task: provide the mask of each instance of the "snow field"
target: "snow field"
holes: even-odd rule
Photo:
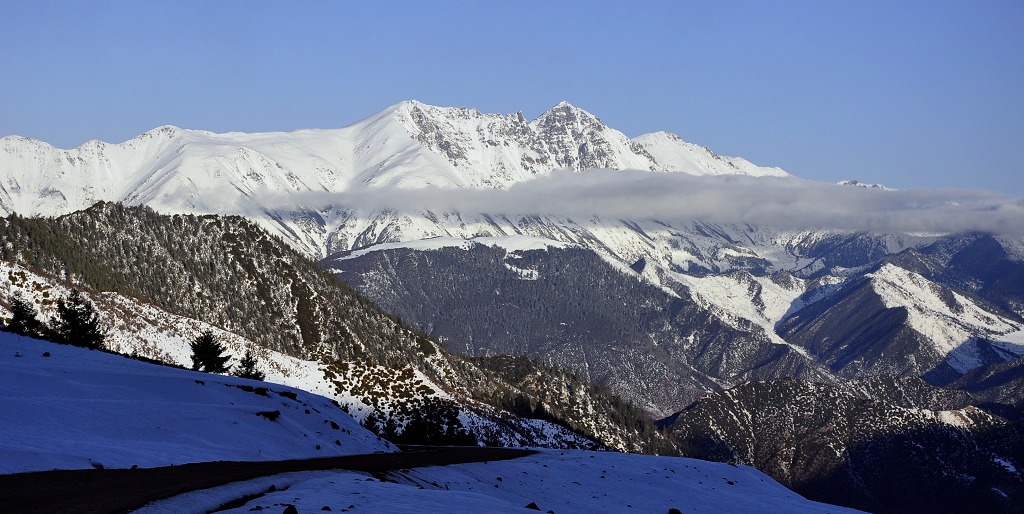
[[[306,458],[393,451],[393,447],[366,430],[326,398],[285,386],[149,364],[102,352],[51,343],[0,332],[0,403],[3,417],[0,429],[0,474],[55,469],[153,467],[214,460],[268,460]]]
[[[647,456],[604,452],[542,450],[537,454],[513,460],[415,469],[387,474],[384,482],[361,472],[329,472],[296,482],[286,490],[268,493],[228,512],[245,513],[258,509],[267,512],[277,512],[288,504],[295,505],[299,512],[318,512],[326,506],[334,512],[523,512],[527,505],[535,503],[542,512],[667,512],[671,507],[686,512],[749,512],[840,513],[857,511],[808,501],[752,468],[683,458]]]

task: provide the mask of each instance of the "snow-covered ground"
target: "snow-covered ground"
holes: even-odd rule
[[[217,460],[269,460],[318,457],[391,451],[393,447],[363,428],[328,399],[286,386],[149,364],[106,353],[50,343],[1,332],[0,345],[0,474],[55,469],[151,467]],[[275,421],[259,414],[279,412]]]
[[[46,342],[0,332],[0,474],[53,469],[150,467],[216,460],[272,460],[393,451],[393,447],[365,430],[328,399],[285,386],[144,363],[116,355]],[[381,512],[519,512],[529,503],[554,512],[656,512],[678,507],[681,511],[776,512],[841,512],[845,509],[809,502],[753,468],[688,459],[599,452],[546,450],[517,460],[416,469],[390,473],[385,482],[364,473],[341,471],[284,474],[194,492],[148,506],[148,512],[206,512],[235,499],[266,492],[271,484],[278,490],[258,497],[231,512],[247,512],[257,507],[271,511],[292,503],[302,512],[324,509]],[[278,411],[274,421],[259,415]]]
[[[364,473],[343,471],[288,474],[185,495],[147,507],[143,513],[205,512],[236,498],[266,492],[271,484],[277,489],[226,512],[280,512],[287,505],[294,505],[299,512],[346,512],[523,512],[527,505],[534,504],[543,512],[667,512],[673,508],[686,512],[758,512],[841,513],[855,510],[808,501],[753,468],[674,457],[661,457],[602,452],[544,450],[535,455],[507,461],[424,468],[388,474],[385,482]]]

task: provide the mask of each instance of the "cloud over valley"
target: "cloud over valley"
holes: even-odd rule
[[[608,220],[631,219],[652,219],[670,222],[698,220],[714,223],[768,225],[783,228],[824,228],[861,231],[938,234],[971,231],[984,231],[1016,237],[1024,236],[1024,199],[1010,198],[990,191],[942,189],[882,190],[788,178],[756,178],[740,176],[694,176],[678,173],[596,170],[581,173],[557,172],[501,189],[482,189],[426,187],[413,189],[357,187],[342,193],[306,193],[301,202],[309,206],[365,210],[388,210],[410,214],[451,212],[515,216],[551,216]],[[283,198],[264,198],[267,203],[274,204]]]

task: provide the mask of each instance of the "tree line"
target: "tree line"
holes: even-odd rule
[[[2,330],[20,335],[48,341],[96,350],[105,350],[106,333],[101,327],[98,313],[92,303],[77,289],[73,289],[68,296],[57,301],[57,313],[46,322],[40,320],[34,304],[19,292],[12,293],[10,300],[11,319]],[[226,348],[210,330],[206,330],[191,342],[192,370],[225,374],[231,372],[232,366],[226,363],[233,357],[226,353]],[[232,374],[236,376],[263,381],[266,375],[258,368],[258,363],[251,350],[247,350]]]
[[[192,352],[192,370],[223,374],[231,372],[232,366],[226,363],[231,359],[231,355],[226,353],[227,349],[216,337],[211,330],[206,330],[194,339],[190,344]],[[257,361],[251,350],[247,349],[245,354],[233,372],[234,376],[258,380],[265,380],[265,374],[258,369]]]
[[[39,320],[34,304],[19,293],[13,294],[10,300],[12,315],[12,319],[3,330],[21,335],[49,341],[92,349],[104,349],[106,335],[99,325],[99,318],[92,304],[77,289],[73,289],[66,298],[59,299],[57,303],[57,314],[51,317],[48,323]]]

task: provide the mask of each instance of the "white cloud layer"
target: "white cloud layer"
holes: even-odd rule
[[[1009,198],[993,192],[973,190],[881,190],[831,184],[792,178],[756,178],[740,176],[697,177],[680,173],[661,173],[599,170],[582,173],[558,172],[500,190],[432,188],[410,189],[355,188],[344,193],[313,194],[302,199],[308,204],[324,205],[371,210],[388,209],[410,213],[428,211],[517,215],[547,215],[571,217],[599,217],[603,219],[652,219],[676,221],[697,219],[715,223],[744,223],[791,228],[828,228],[878,232],[939,233],[982,231],[1018,237],[1024,236],[1024,199]]]

